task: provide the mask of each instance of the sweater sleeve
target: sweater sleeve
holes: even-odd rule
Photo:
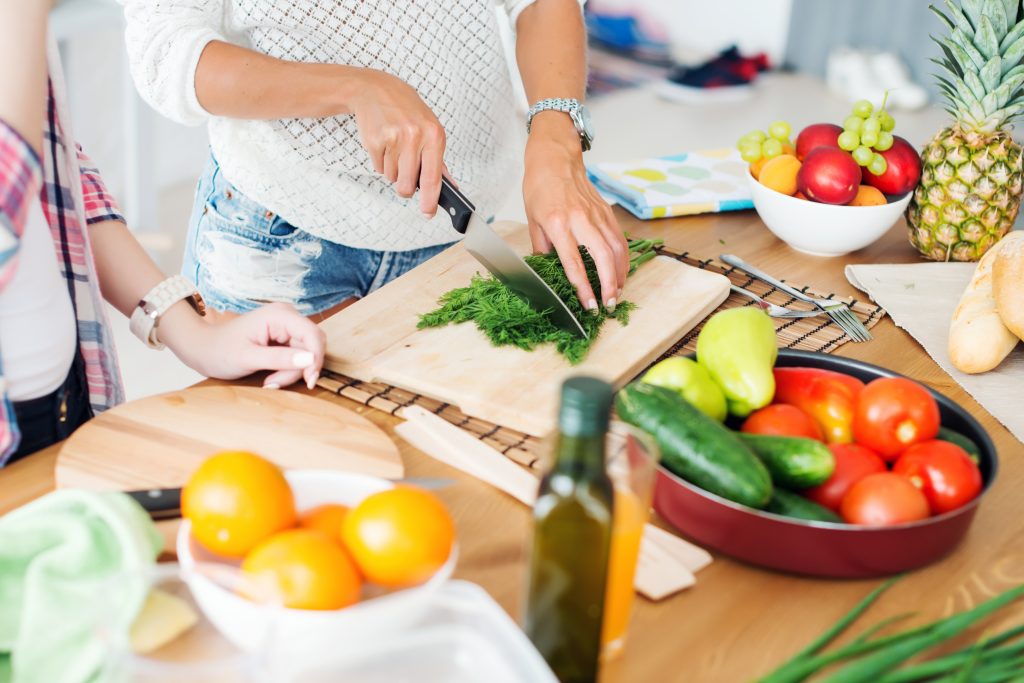
[[[517,21],[520,14],[528,7],[536,2],[536,0],[496,0],[496,3],[502,5],[508,15],[512,29],[515,30]],[[578,0],[581,7],[585,4],[586,0]]]
[[[20,238],[23,233],[30,201],[40,202],[40,192],[42,185],[42,170],[39,158],[31,147],[21,135],[4,121],[0,120],[0,291],[14,274]]]
[[[215,40],[226,40],[223,36],[225,0],[118,0],[124,5],[126,22],[125,39],[132,77],[142,98],[160,113],[179,123],[196,126],[205,123],[211,116],[199,103],[195,88],[195,74],[200,56],[208,43]]]

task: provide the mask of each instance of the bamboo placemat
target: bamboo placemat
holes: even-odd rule
[[[325,369],[318,382],[321,387],[371,408],[397,415],[407,406],[416,405],[435,413],[471,433],[520,464],[533,468],[538,463],[539,439],[465,414],[453,406],[391,385],[363,382]],[[780,347],[828,353],[850,340],[846,333],[825,315],[800,319],[774,319]],[[754,292],[771,303],[798,308],[807,308],[793,297],[713,259],[701,259],[686,252],[680,253],[661,248],[660,253],[674,258],[686,264],[726,275],[734,284]],[[885,310],[869,301],[836,298],[849,304],[853,312],[869,329],[885,315]],[[693,352],[702,322],[676,343],[662,358]],[[732,293],[717,310],[753,304],[749,299]],[[834,298],[832,294],[823,294],[804,286],[797,289],[818,298]]]

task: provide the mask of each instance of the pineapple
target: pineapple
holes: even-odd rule
[[[962,8],[947,0],[948,15],[934,6],[930,7],[949,29],[949,35],[937,41],[945,57],[935,61],[949,73],[935,76],[948,102],[947,110],[956,118],[953,125],[940,131],[927,145],[922,154],[922,177],[906,212],[911,242],[929,260],[976,261],[1012,227],[1020,206],[1022,186],[1022,150],[1007,131],[1007,124],[1024,111],[1024,64],[1024,10],[1021,0],[961,0]]]

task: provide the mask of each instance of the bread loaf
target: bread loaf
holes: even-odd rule
[[[1016,231],[1008,234],[998,244],[999,249],[993,263],[993,292],[998,312],[1003,323],[1018,338],[1024,339],[1024,232]]]
[[[992,271],[993,263],[1004,244],[1005,239],[991,248],[981,259],[970,282],[960,300],[951,320],[948,350],[951,362],[958,369],[966,373],[981,373],[995,368],[1010,352],[1019,340],[1004,324],[997,309],[993,292]]]

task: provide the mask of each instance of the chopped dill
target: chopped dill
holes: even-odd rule
[[[417,328],[440,327],[448,324],[473,321],[495,346],[511,345],[530,352],[540,344],[551,343],[573,366],[582,361],[606,320],[613,318],[623,325],[628,324],[629,314],[637,305],[627,301],[618,302],[614,312],[609,312],[601,305],[597,311],[586,311],[578,300],[573,286],[567,278],[556,253],[525,256],[525,260],[566,304],[587,332],[586,339],[556,326],[546,314],[534,310],[491,275],[474,275],[469,286],[450,290],[439,299],[439,308],[421,316]],[[661,244],[662,240],[630,240],[630,275],[641,265],[655,256],[654,248]],[[595,264],[582,246],[580,250],[589,280],[597,298],[601,300],[599,280]]]

